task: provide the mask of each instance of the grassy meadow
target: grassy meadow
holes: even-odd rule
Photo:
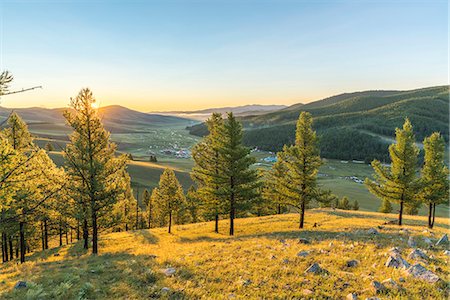
[[[80,242],[30,254],[25,264],[21,265],[11,262],[0,265],[0,299],[174,299],[260,299],[269,298],[338,299],[354,292],[362,298],[376,296],[370,285],[373,280],[380,281],[391,278],[400,286],[377,296],[383,299],[446,299],[448,294],[449,256],[444,255],[442,246],[431,247],[424,243],[424,238],[429,238],[434,242],[448,229],[449,219],[437,218],[434,230],[426,230],[426,218],[416,216],[405,216],[405,225],[401,228],[396,225],[382,225],[387,221],[396,219],[396,215],[323,209],[307,210],[305,230],[298,230],[298,214],[277,215],[236,220],[236,237],[227,237],[228,220],[220,221],[220,234],[213,233],[213,222],[175,226],[174,234],[167,234],[166,228],[102,234],[100,238],[100,254],[95,257],[83,251]],[[431,258],[420,263],[443,279],[433,285],[408,276],[404,270],[385,267],[388,250],[392,247],[399,247],[404,258],[413,263],[412,259],[406,258],[411,249],[407,243],[409,235],[413,237],[419,247]],[[328,274],[304,274],[305,270],[316,261]],[[18,280],[27,281],[28,288],[12,289]],[[356,267],[345,266],[348,260],[358,260]],[[372,235],[366,231],[370,228],[377,228],[380,234]],[[307,238],[311,244],[299,244],[299,238]],[[303,257],[296,255],[302,251],[307,251],[307,255]]]

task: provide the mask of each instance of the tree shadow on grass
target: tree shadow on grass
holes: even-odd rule
[[[160,267],[151,255],[136,255],[123,252],[117,253],[105,253],[100,255],[68,256],[63,260],[53,261],[35,261],[32,270],[23,269],[11,278],[13,282],[21,280],[27,282],[28,287],[20,289],[11,289],[0,295],[1,299],[26,299],[31,294],[33,299],[78,299],[158,299],[162,298],[175,299],[187,298],[182,291],[177,291],[173,289],[169,291],[161,291],[162,287],[171,287],[165,283],[165,277],[160,271]],[[182,271],[179,276],[186,277],[193,276],[187,271]]]
[[[137,230],[135,231],[131,231],[130,234],[131,234],[138,238],[141,238],[145,243],[150,244],[156,244],[159,242],[159,238],[157,237],[148,230]]]

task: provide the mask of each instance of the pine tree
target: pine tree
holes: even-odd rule
[[[168,217],[168,233],[172,233],[171,232],[172,223],[174,215],[180,208],[185,202],[185,199],[182,188],[175,175],[174,171],[170,169],[165,169],[163,173],[160,178],[159,184],[155,196],[155,202],[157,202],[161,215],[164,220]]]
[[[283,193],[282,191],[283,187],[281,183],[283,178],[286,171],[286,165],[282,161],[279,154],[277,156],[277,160],[272,166],[271,171],[267,172],[266,177],[264,181],[263,193],[263,197],[267,199],[267,202],[275,204],[277,209],[277,213],[281,215],[283,208],[286,209],[285,200],[283,197]]]
[[[152,200],[150,192],[146,189],[144,189],[142,200],[145,205],[146,209],[147,220],[147,224],[148,228],[151,228],[152,222]]]
[[[378,211],[384,213],[391,213],[393,209],[393,208],[389,200],[385,199],[382,199],[381,205]]]
[[[69,124],[74,130],[70,137],[70,142],[66,147],[64,154],[66,161],[66,166],[71,179],[78,192],[81,205],[80,209],[85,213],[83,223],[86,223],[89,218],[92,229],[92,254],[98,254],[98,232],[99,226],[98,221],[102,214],[109,212],[112,206],[124,192],[122,184],[123,173],[126,167],[127,158],[125,154],[115,158],[115,152],[116,146],[110,140],[110,135],[104,128],[96,111],[92,106],[95,102],[92,92],[88,89],[82,89],[76,98],[71,100],[71,107],[74,109],[75,113],[68,111],[64,112],[64,116]]]
[[[242,126],[236,119],[232,113],[228,113],[227,120],[220,129],[218,144],[219,155],[222,161],[219,167],[218,178],[219,194],[223,200],[229,214],[230,222],[230,227],[229,234],[234,236],[234,220],[236,215],[236,211],[250,206],[252,199],[259,198],[259,190],[260,184],[258,174],[256,170],[250,168],[251,165],[255,163],[255,159],[250,156],[250,149],[242,145],[243,132],[242,131]]]
[[[45,146],[45,150],[49,152],[52,151],[54,151],[54,148],[52,143],[48,142],[47,142]]]
[[[199,220],[199,215],[200,215],[202,199],[199,196],[195,187],[195,186],[191,185],[187,192],[186,197],[187,204],[186,205],[188,210],[190,214],[191,219],[193,223],[197,223]]]
[[[433,229],[435,217],[435,211],[436,205],[448,202],[449,196],[449,170],[444,161],[445,143],[439,133],[435,132],[424,140],[424,147],[425,153],[424,164],[421,173],[421,190],[419,194],[420,199],[423,203],[427,204],[429,208],[428,219],[428,227]]]
[[[283,151],[278,153],[278,161],[285,166],[286,171],[284,176],[278,179],[286,204],[294,207],[300,210],[300,217],[299,228],[304,228],[304,216],[306,207],[309,202],[318,198],[320,193],[317,187],[317,179],[318,169],[321,163],[316,133],[312,128],[312,117],[310,113],[306,112],[302,112],[299,117],[297,124],[295,144],[291,146],[284,146]]]
[[[221,156],[219,152],[219,144],[221,129],[223,126],[223,120],[221,114],[214,113],[206,122],[208,128],[209,134],[193,147],[192,154],[195,164],[192,170],[191,175],[192,179],[196,182],[198,187],[197,194],[202,200],[205,210],[213,215],[215,219],[215,232],[219,233],[218,221],[219,223],[219,216],[224,210],[223,201],[221,201],[221,194],[219,190],[220,185],[219,172],[222,163]]]
[[[349,197],[344,196],[344,198],[343,196],[339,202],[339,206],[338,208],[345,210],[349,210],[351,208],[349,199],[347,198]]]
[[[396,128],[396,143],[389,146],[389,152],[391,160],[391,164],[390,168],[384,166],[377,160],[372,161],[372,166],[375,172],[374,177],[375,181],[367,178],[365,182],[370,192],[379,198],[391,202],[397,202],[400,206],[398,224],[402,226],[402,217],[405,204],[414,202],[418,189],[418,182],[416,176],[416,167],[419,150],[415,143],[413,128],[409,120],[410,119],[406,119],[402,129]]]
[[[352,206],[352,210],[359,210],[359,204],[357,200],[355,200]]]

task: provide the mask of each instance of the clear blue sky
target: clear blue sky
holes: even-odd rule
[[[266,104],[289,104],[311,101],[342,92],[372,89],[409,89],[448,83],[448,1],[186,1],[1,1],[1,69],[9,69],[15,76],[15,88],[43,85],[45,89],[2,98],[2,105],[10,107],[40,106],[51,107],[65,106],[82,87],[91,87],[101,105],[118,104],[144,111],[189,109],[257,103]]]

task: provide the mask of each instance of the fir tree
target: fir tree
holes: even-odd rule
[[[424,140],[424,147],[425,153],[424,164],[421,173],[421,190],[419,194],[420,199],[423,203],[427,204],[429,208],[428,217],[428,227],[433,229],[435,217],[435,211],[436,205],[448,202],[449,196],[449,170],[444,161],[445,143],[439,133],[435,132]]]
[[[381,205],[378,211],[384,213],[391,213],[393,209],[392,205],[391,205],[390,201],[384,198],[382,201]]]
[[[339,206],[338,208],[345,210],[349,210],[351,208],[349,199],[347,198],[349,197],[344,196],[344,198],[343,196],[339,202]]]
[[[195,164],[192,170],[191,175],[192,179],[196,182],[198,187],[197,194],[202,200],[205,210],[213,215],[215,219],[215,232],[218,233],[219,227],[218,229],[219,216],[224,210],[223,202],[220,200],[221,194],[219,190],[220,185],[219,174],[222,162],[222,158],[219,152],[219,144],[221,129],[223,126],[223,120],[221,114],[214,113],[206,122],[208,128],[209,134],[193,147],[192,154]]]
[[[186,205],[188,210],[190,214],[191,219],[193,223],[197,223],[199,221],[199,217],[201,208],[201,204],[202,200],[199,196],[195,187],[195,186],[191,185],[187,192],[186,197],[187,204]]]
[[[359,210],[359,204],[357,200],[355,200],[352,206],[352,210]]]
[[[285,166],[286,173],[281,178],[280,176],[278,185],[282,187],[281,191],[285,200],[287,205],[290,205],[300,210],[300,217],[299,228],[304,228],[304,216],[306,207],[309,202],[318,198],[319,194],[317,186],[317,179],[318,169],[321,163],[316,133],[312,128],[312,117],[310,113],[306,112],[302,112],[299,117],[297,124],[295,144],[291,146],[284,146],[283,151],[278,153],[278,161]]]
[[[121,183],[127,160],[126,155],[115,157],[115,152],[116,146],[110,140],[110,135],[104,128],[96,111],[92,106],[95,102],[92,92],[88,89],[82,89],[76,98],[71,100],[71,105],[75,113],[69,111],[63,112],[67,122],[74,130],[70,137],[70,142],[66,147],[64,154],[66,161],[66,166],[71,179],[75,186],[82,204],[80,208],[85,214],[83,221],[86,223],[89,217],[92,228],[92,254],[98,254],[98,232],[99,226],[98,221],[102,214],[109,212],[112,206],[124,192],[123,187]]]
[[[372,161],[372,166],[375,172],[374,177],[375,180],[366,179],[365,182],[370,192],[379,198],[392,202],[397,202],[400,206],[398,224],[402,226],[402,218],[404,205],[413,202],[418,191],[418,184],[416,176],[416,167],[419,150],[415,143],[413,129],[410,121],[406,119],[402,129],[396,128],[396,143],[389,146],[389,152],[391,160],[391,164],[390,168],[384,166],[377,160]]]
[[[227,120],[221,128],[218,143],[219,155],[222,161],[218,175],[218,191],[225,204],[225,206],[229,214],[230,222],[230,227],[229,234],[234,236],[234,220],[236,215],[236,211],[240,209],[244,209],[250,205],[252,200],[259,197],[259,188],[260,184],[258,174],[256,170],[250,168],[251,165],[255,163],[255,159],[250,156],[250,149],[242,145],[242,136],[243,138],[242,125],[236,119],[232,113],[228,113]]]
[[[168,233],[171,233],[172,222],[175,214],[185,202],[185,199],[182,188],[175,175],[174,171],[170,169],[165,169],[163,173],[160,178],[159,184],[155,196],[157,204],[160,210],[161,215],[165,220],[168,216]]]

